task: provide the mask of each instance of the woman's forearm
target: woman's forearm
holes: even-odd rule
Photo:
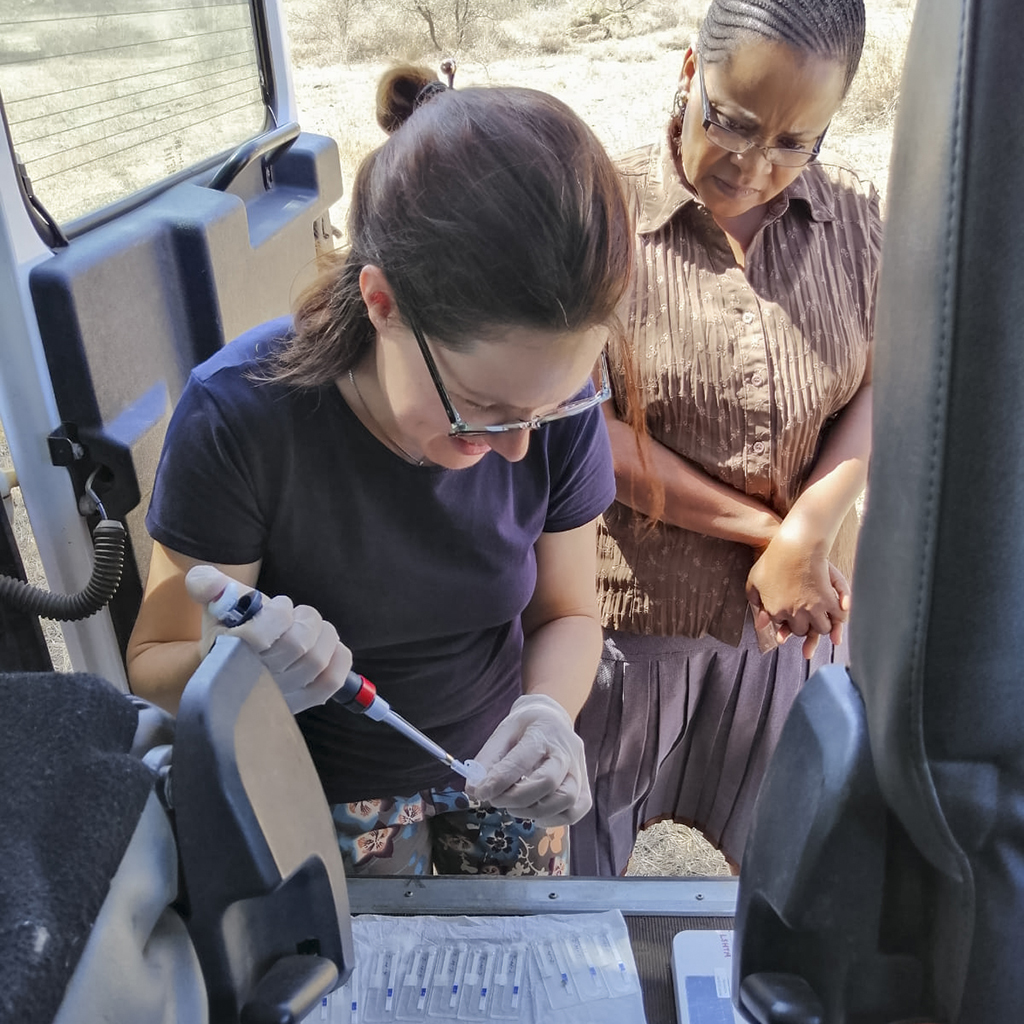
[[[134,693],[175,714],[186,684],[201,663],[202,609],[188,595],[185,585],[185,574],[199,562],[154,542],[145,593],[127,648],[126,664],[129,683]],[[248,587],[255,586],[260,562],[240,566],[216,565],[230,576]]]
[[[570,615],[544,624],[528,635],[524,643],[522,670],[523,693],[542,693],[553,698],[567,710],[574,720],[586,701],[592,687],[600,657],[602,642],[602,629],[597,619],[589,615]]]
[[[865,486],[871,447],[872,390],[870,383],[865,383],[837,418],[808,479],[796,501],[783,521],[780,532],[802,536],[808,542],[828,553],[846,516]]]
[[[775,535],[780,519],[767,505],[717,480],[649,437],[641,438],[642,460],[638,450],[636,435],[626,423],[609,416],[607,420],[615,467],[618,500],[646,515],[656,515],[666,523],[706,535],[749,545],[758,550],[763,549]],[[659,487],[663,492],[663,506],[659,508]]]
[[[808,658],[816,642],[814,636],[832,634],[835,643],[849,612],[849,596],[829,565],[829,554],[842,522],[864,486],[870,449],[871,386],[865,383],[839,415],[806,484],[769,545],[752,568],[747,580],[747,595],[755,614],[755,625],[762,626],[774,621],[780,642],[790,633],[810,638],[803,650]]]
[[[522,617],[524,644],[522,663],[523,693],[540,693],[555,699],[574,720],[590,693],[600,657],[602,636],[595,589],[596,563],[596,524],[596,519],[580,527],[563,532],[542,534],[536,545],[537,582],[533,596]]]
[[[163,708],[172,714],[176,714],[182,693],[188,681],[199,666],[201,661],[199,641],[182,640],[139,645],[129,649],[127,664],[129,682],[133,693]]]

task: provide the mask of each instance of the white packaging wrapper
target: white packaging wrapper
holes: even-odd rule
[[[646,1024],[639,980],[624,919],[618,910],[590,914],[476,917],[458,917],[361,915],[352,919],[356,969],[352,982],[334,993],[303,1024],[326,1021],[332,1024],[376,1024],[383,1021],[518,1021],[522,1024],[544,1024],[556,1018],[560,1024]]]

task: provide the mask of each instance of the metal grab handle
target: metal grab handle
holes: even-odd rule
[[[223,192],[245,168],[256,159],[263,158],[272,163],[298,138],[301,129],[297,122],[289,122],[241,145],[230,155],[214,174],[206,187]]]

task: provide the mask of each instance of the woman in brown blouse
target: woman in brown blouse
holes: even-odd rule
[[[597,683],[577,726],[586,743],[595,808],[573,832],[573,872],[617,875],[625,869],[639,827],[665,817],[696,826],[738,866],[761,778],[795,694],[818,665],[842,658],[842,629],[850,608],[849,576],[856,535],[855,501],[864,486],[870,443],[871,347],[881,228],[877,194],[854,174],[817,157],[830,120],[844,97],[859,61],[864,35],[863,0],[712,0],[695,46],[686,51],[670,123],[662,140],[619,161],[636,228],[636,274],[623,316],[636,368],[628,375],[619,355],[615,412],[626,417],[627,379],[634,378],[646,428],[639,436],[612,413],[610,424],[619,498],[605,516],[599,540],[599,589],[607,638]]]

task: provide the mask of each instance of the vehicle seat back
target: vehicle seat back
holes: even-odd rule
[[[271,677],[243,643],[221,637],[186,687],[177,721],[153,706],[119,693],[104,680],[86,674],[26,673],[0,675],[0,1023],[104,1021],[114,1024],[230,1024],[264,1021],[297,1022],[352,971],[353,953],[343,866],[325,797],[298,728]]]
[[[262,986],[270,971],[282,961],[270,983],[296,989],[281,1000],[300,999],[312,984],[314,1001],[346,979],[354,961],[342,858],[323,790],[301,734],[274,681],[248,647],[236,638],[220,637],[187,686],[178,711],[172,777],[172,797],[188,906],[185,918],[204,969],[213,1021],[235,1021],[248,1005],[274,1000]],[[277,1016],[257,1019],[288,1020]]]
[[[1024,370],[1024,164],[1011,156],[1024,123],[1019,111],[1024,88],[1024,21],[1015,0],[931,0],[918,6],[907,54],[890,174],[874,369],[874,439],[867,504],[854,578],[850,676],[863,699],[865,730],[855,742],[869,745],[886,824],[871,859],[883,865],[859,912],[838,898],[849,886],[866,891],[855,867],[838,860],[831,874],[819,863],[818,882],[839,899],[832,929],[878,915],[879,931],[859,944],[829,947],[823,932],[817,958],[857,959],[895,952],[919,958],[923,990],[916,1012],[971,1024],[1018,1018],[1024,998],[1024,776],[1024,686],[1024,434],[1018,413]],[[843,800],[843,790],[826,786],[808,807],[766,782],[741,877],[738,981],[760,973],[791,975],[821,987],[840,983],[843,970],[827,980],[804,953],[783,961],[749,913],[764,898],[778,911],[781,894],[754,891],[769,852],[764,845],[787,821],[794,840],[787,847],[794,878],[809,878],[821,849],[796,842],[825,805]],[[816,995],[829,1021],[893,1020],[897,1015],[858,1016],[852,991],[837,1000],[821,990]],[[781,740],[768,777],[787,774],[804,757],[796,725]],[[793,943],[804,928],[797,916],[782,921]],[[803,907],[816,897],[802,891],[782,905]],[[797,714],[809,713],[814,689],[809,683]]]
[[[71,1020],[135,1019],[146,1022],[171,1022],[161,1011],[158,1015],[110,1018],[92,1013],[109,1008],[115,993],[127,1010],[154,1009],[174,994],[165,985],[172,972],[194,975],[180,978],[181,1005],[205,1007],[201,975],[182,923],[163,920],[153,943],[156,926],[177,894],[177,861],[169,824],[156,799],[153,773],[131,752],[137,726],[136,707],[104,680],[90,674],[24,673],[0,674],[0,990],[0,1022],[53,1021],[80,963],[94,964],[98,947],[111,958],[98,973],[85,969],[77,983]],[[131,922],[120,916],[109,929],[102,927],[109,905],[132,911]]]

